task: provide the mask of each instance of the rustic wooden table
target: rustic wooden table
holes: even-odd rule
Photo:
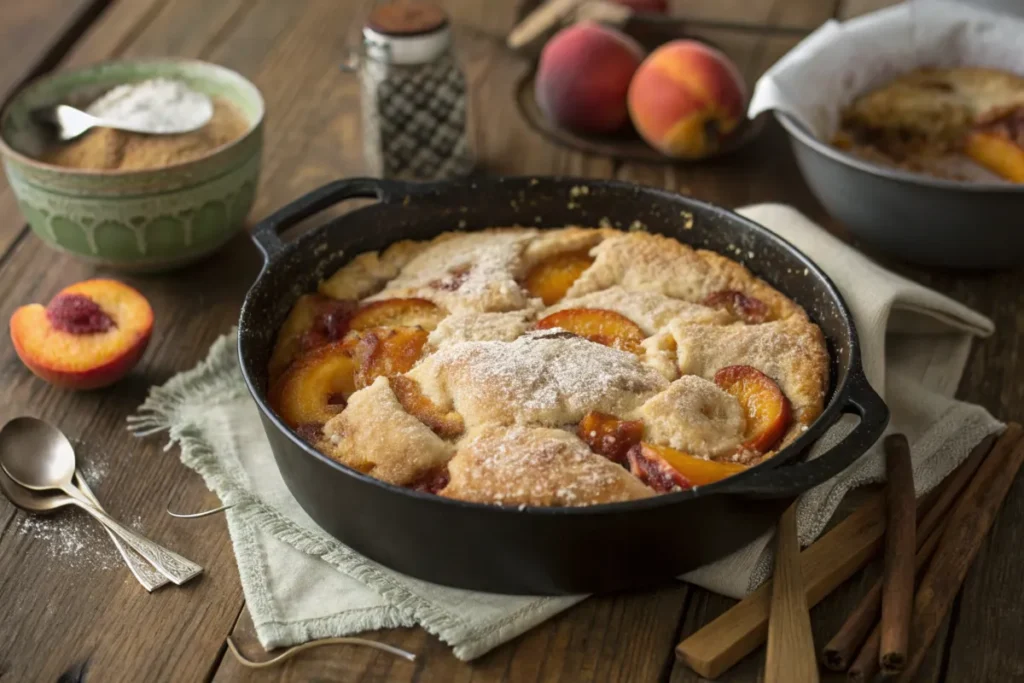
[[[136,372],[112,389],[82,395],[58,391],[35,378],[18,361],[10,342],[0,342],[1,421],[26,413],[53,420],[76,439],[98,494],[114,514],[206,565],[207,575],[184,588],[146,594],[114,560],[101,533],[76,511],[49,520],[30,519],[0,498],[0,681],[54,681],[88,661],[88,681],[612,681],[631,682],[699,680],[672,657],[674,644],[729,606],[731,601],[681,583],[656,592],[595,597],[469,665],[458,662],[443,643],[418,628],[371,635],[422,655],[413,665],[364,649],[329,648],[304,655],[283,667],[254,674],[240,667],[224,648],[228,634],[256,659],[262,657],[246,607],[222,516],[184,523],[167,517],[165,507],[199,511],[218,502],[156,437],[143,442],[126,436],[124,419],[141,403],[148,389],[201,360],[211,342],[234,324],[243,294],[258,270],[257,252],[242,235],[214,257],[182,272],[156,277],[123,277],[150,298],[158,318],[150,349]],[[253,217],[257,218],[322,183],[362,172],[357,83],[337,68],[368,0],[4,0],[0,2],[0,93],[48,70],[119,57],[178,55],[220,62],[254,79],[269,106],[263,178]],[[489,173],[562,173],[619,178],[668,188],[731,207],[763,201],[787,202],[832,226],[799,177],[786,141],[773,123],[751,147],[731,158],[697,166],[646,166],[587,156],[554,146],[533,131],[516,115],[511,86],[528,65],[503,48],[503,38],[523,8],[515,1],[447,0],[472,85],[476,141]],[[1024,618],[1017,550],[1024,537],[1024,481],[1018,481],[969,575],[918,681],[1007,681],[1024,679]],[[998,334],[976,345],[959,393],[1006,419],[1024,420],[1024,358],[1018,352],[1024,275],[940,273],[895,266],[910,276],[963,301],[995,319]],[[750,82],[809,31],[832,16],[849,17],[888,4],[890,0],[673,0],[677,15],[793,27],[792,34],[719,31],[709,36],[732,55]],[[7,185],[0,179],[0,318],[6,320],[18,304],[46,300],[66,284],[96,275],[96,269],[50,250],[29,233]],[[812,614],[819,646],[831,635],[875,574],[869,568],[823,602]],[[763,664],[763,648],[722,678],[727,681],[756,681]]]

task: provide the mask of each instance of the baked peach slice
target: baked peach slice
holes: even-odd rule
[[[757,369],[747,365],[736,365],[722,368],[715,373],[714,380],[718,387],[737,398],[747,418],[747,426],[743,448],[760,453],[768,452],[783,435],[791,423],[791,408],[790,403],[775,381]]]
[[[759,324],[769,321],[771,317],[771,311],[767,304],[756,298],[734,290],[720,290],[708,295],[701,303],[706,306],[726,311],[738,319],[750,324]]]
[[[269,363],[269,373],[272,380],[276,380],[301,353],[342,339],[348,331],[351,317],[357,306],[356,302],[349,300],[338,300],[316,293],[300,296],[279,331],[273,352]]]
[[[350,347],[344,340],[318,347],[299,356],[271,389],[268,397],[272,408],[291,428],[298,430],[306,439],[306,433],[318,432],[321,426],[343,410],[349,397],[356,389],[356,379],[357,365],[352,356]]]
[[[717,482],[747,469],[744,465],[703,459],[669,447],[642,442],[631,448],[627,455],[631,473],[657,492],[666,492],[676,490],[684,490]]]
[[[391,298],[368,303],[362,306],[354,313],[349,322],[349,329],[359,331],[377,328],[419,327],[428,331],[435,329],[437,325],[446,315],[434,302],[421,298]]]
[[[540,261],[533,266],[523,282],[523,286],[532,297],[541,298],[545,305],[550,306],[561,300],[575,281],[593,264],[594,260],[589,254],[589,249],[580,250],[552,255]]]
[[[403,409],[426,425],[436,434],[442,438],[451,439],[460,436],[465,430],[464,422],[460,414],[454,411],[446,411],[441,408],[423,393],[419,385],[414,379],[402,375],[390,376],[389,381],[392,390]]]
[[[589,411],[577,425],[577,436],[589,446],[591,450],[621,465],[627,465],[627,452],[642,440],[644,427],[643,422],[638,420],[621,420],[611,415],[596,411]]]
[[[394,328],[377,327],[352,333],[346,341],[346,345],[350,350],[356,364],[355,381],[356,388],[362,388],[369,385],[379,376],[392,377],[409,371],[421,357],[428,337],[428,332],[418,327],[400,327]]]
[[[56,386],[79,390],[95,389],[112,384],[130,371],[143,355],[151,335],[154,320],[151,306],[142,294],[121,282],[105,279],[94,279],[77,283],[62,290],[46,305],[30,304],[17,308],[10,321],[10,333],[15,350],[22,361],[35,375]]]
[[[1012,182],[1024,183],[1024,106],[993,114],[974,130],[969,132],[964,141],[964,150],[966,155],[985,168]]]
[[[582,308],[573,308],[555,312],[538,321],[537,328],[542,329],[560,328],[591,341],[639,355],[642,350],[641,343],[645,337],[641,328],[631,320],[616,312],[604,309]]]

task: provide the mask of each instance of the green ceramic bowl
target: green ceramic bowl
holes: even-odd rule
[[[163,271],[198,260],[223,245],[242,227],[253,203],[260,167],[264,105],[258,89],[244,77],[224,67],[193,60],[163,59],[110,62],[44,77],[21,90],[6,103],[0,118],[0,149],[7,178],[33,231],[48,244],[93,263],[131,271]],[[39,161],[46,136],[29,114],[32,110],[60,102],[83,105],[117,85],[156,77],[175,78],[206,94],[230,100],[250,121],[250,129],[241,138],[215,149],[198,159],[157,169],[125,171],[68,169]]]

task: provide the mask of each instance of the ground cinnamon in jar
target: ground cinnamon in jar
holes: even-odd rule
[[[211,120],[199,130],[177,135],[147,135],[106,128],[97,128],[71,142],[52,147],[42,157],[45,162],[69,168],[99,170],[136,170],[160,168],[199,158],[216,148],[241,137],[250,129],[249,121],[231,102],[218,98],[213,98],[214,111]]]

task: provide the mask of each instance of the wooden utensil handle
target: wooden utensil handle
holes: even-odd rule
[[[800,549],[797,535],[796,512],[795,502],[782,515],[779,521],[776,537],[775,564],[768,630],[765,683],[815,683],[819,680],[808,608],[800,560]]]

